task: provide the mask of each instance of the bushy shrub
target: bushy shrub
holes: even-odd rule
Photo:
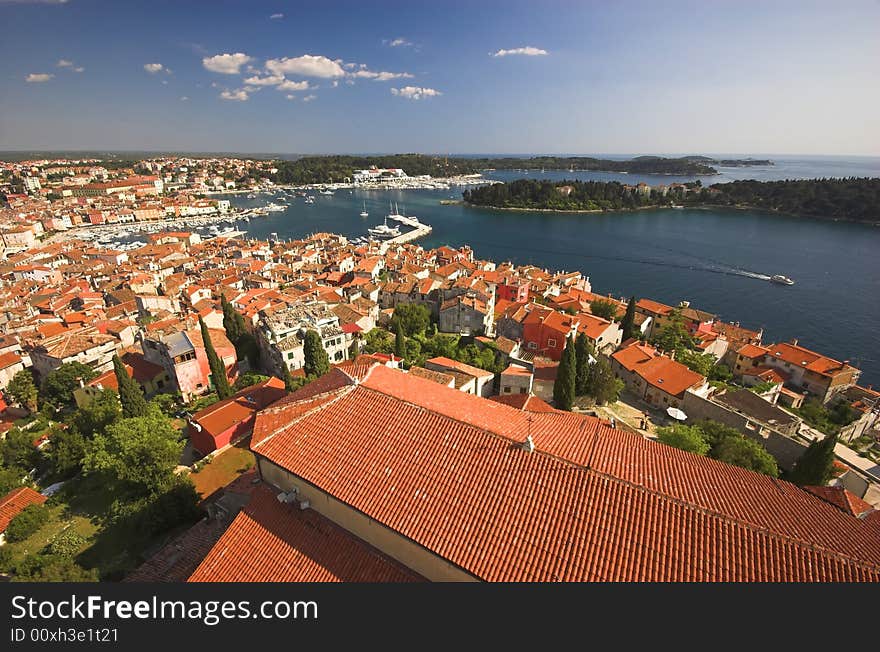
[[[8,542],[17,542],[26,539],[47,523],[49,516],[48,510],[42,505],[33,504],[26,507],[17,515],[11,520],[6,530],[6,538]]]
[[[51,555],[63,558],[71,558],[78,553],[81,548],[85,545],[86,539],[70,528],[57,535],[48,545],[46,551]]]

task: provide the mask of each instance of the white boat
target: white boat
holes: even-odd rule
[[[365,218],[369,216],[369,214],[366,210],[365,204],[365,200],[363,206],[363,210],[360,214],[360,217]]]
[[[314,204],[314,197],[310,195],[305,198],[304,203],[309,204]]]
[[[398,227],[388,227],[387,222],[388,216],[386,216],[383,224],[368,229],[368,233],[373,237],[381,240],[390,239],[401,235],[400,231]]]
[[[793,280],[783,275],[775,275],[770,278],[770,282],[772,283],[786,285],[794,285],[795,283]]]
[[[331,195],[331,197],[334,193],[332,191],[328,190],[323,190],[318,194],[325,195]]]
[[[277,212],[284,211],[286,207],[282,204],[272,202],[265,207],[266,210],[273,212]]]

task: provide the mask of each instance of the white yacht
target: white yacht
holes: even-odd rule
[[[386,216],[383,224],[368,229],[368,233],[373,237],[381,240],[390,239],[402,235],[398,227],[389,227],[387,223],[388,216]]]
[[[363,206],[363,210],[360,214],[360,218],[365,218],[369,216],[369,214],[366,210],[365,204],[365,200]]]
[[[783,275],[775,275],[770,278],[770,282],[773,283],[785,285],[794,285],[795,282],[791,279]]]
[[[273,212],[277,212],[284,211],[286,207],[282,204],[273,202],[265,206],[266,210]]]

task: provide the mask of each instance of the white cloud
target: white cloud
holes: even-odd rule
[[[60,68],[69,67],[73,67],[74,63],[71,61],[64,59],[60,59],[56,64],[56,66]]]
[[[310,102],[316,99],[317,97],[316,95],[312,94],[311,94],[304,97],[303,97],[302,101],[305,102]]]
[[[400,37],[393,39],[386,39],[382,41],[391,47],[409,47],[413,46],[413,43],[402,37]]]
[[[247,91],[243,89],[237,90],[226,90],[222,91],[219,97],[224,100],[239,101],[247,101],[249,98]]]
[[[306,54],[299,57],[291,58],[271,59],[266,61],[265,67],[271,73],[277,75],[292,75],[321,78],[330,78],[343,77],[345,73],[339,60],[335,61],[323,56]]]
[[[543,56],[549,53],[545,50],[530,46],[529,46],[510,49],[502,49],[490,54],[494,57],[502,57],[512,55],[535,56]]]
[[[180,99],[180,101],[187,101],[189,100],[188,96],[181,96]]]
[[[0,0],[0,4],[4,3],[11,4],[46,4],[57,5],[66,4],[69,0]]]
[[[287,94],[286,97],[287,100],[292,100],[296,99],[296,96],[292,94]]]
[[[52,79],[54,76],[53,74],[45,73],[31,73],[26,76],[25,81],[29,83],[39,83],[46,82]]]
[[[163,64],[159,63],[148,63],[143,66],[144,70],[151,74],[154,74],[165,70]]]
[[[264,77],[259,77],[259,75],[254,76],[244,79],[244,83],[255,86],[275,86],[284,82],[285,80],[284,75],[272,75]]]
[[[285,14],[281,13],[276,13],[271,15],[270,14],[270,19],[273,20],[283,19]]]
[[[383,72],[376,72],[364,69],[351,74],[357,78],[362,78],[371,79],[375,81],[386,81],[403,78],[413,78],[414,76],[409,73],[396,73],[381,71]]]
[[[168,84],[168,81],[166,80],[162,80],[161,84],[166,85]]]
[[[253,58],[243,53],[237,53],[231,54],[226,53],[209,57],[204,57],[202,61],[203,65],[207,70],[223,74],[240,74],[241,67],[253,60]]]
[[[391,88],[391,94],[413,100],[419,100],[428,97],[433,97],[442,95],[441,92],[431,88],[418,87],[412,86],[408,86],[401,88]]]
[[[332,83],[332,87],[337,88],[339,83],[338,80],[334,80]]]
[[[75,72],[80,73],[84,72],[85,68],[83,67],[75,67],[74,70]]]
[[[277,86],[278,91],[302,91],[307,90],[311,87],[307,81],[301,81],[297,82],[286,80]]]

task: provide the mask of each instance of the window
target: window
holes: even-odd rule
[[[288,352],[287,357],[288,360],[292,359],[294,354],[293,354],[292,350],[291,352]]]
[[[527,388],[521,387],[519,391],[520,394],[525,394],[526,392],[527,394],[526,389]]]
[[[503,389],[504,393],[511,393],[511,389],[513,389],[509,386],[505,386]]]
[[[548,338],[547,343],[548,347],[553,348],[555,348],[557,343],[556,339],[550,338]]]
[[[528,342],[528,348],[532,350],[538,349],[537,348],[537,343],[533,342]]]
[[[164,381],[161,379],[157,381],[157,388],[161,388],[160,389],[164,386]]]

